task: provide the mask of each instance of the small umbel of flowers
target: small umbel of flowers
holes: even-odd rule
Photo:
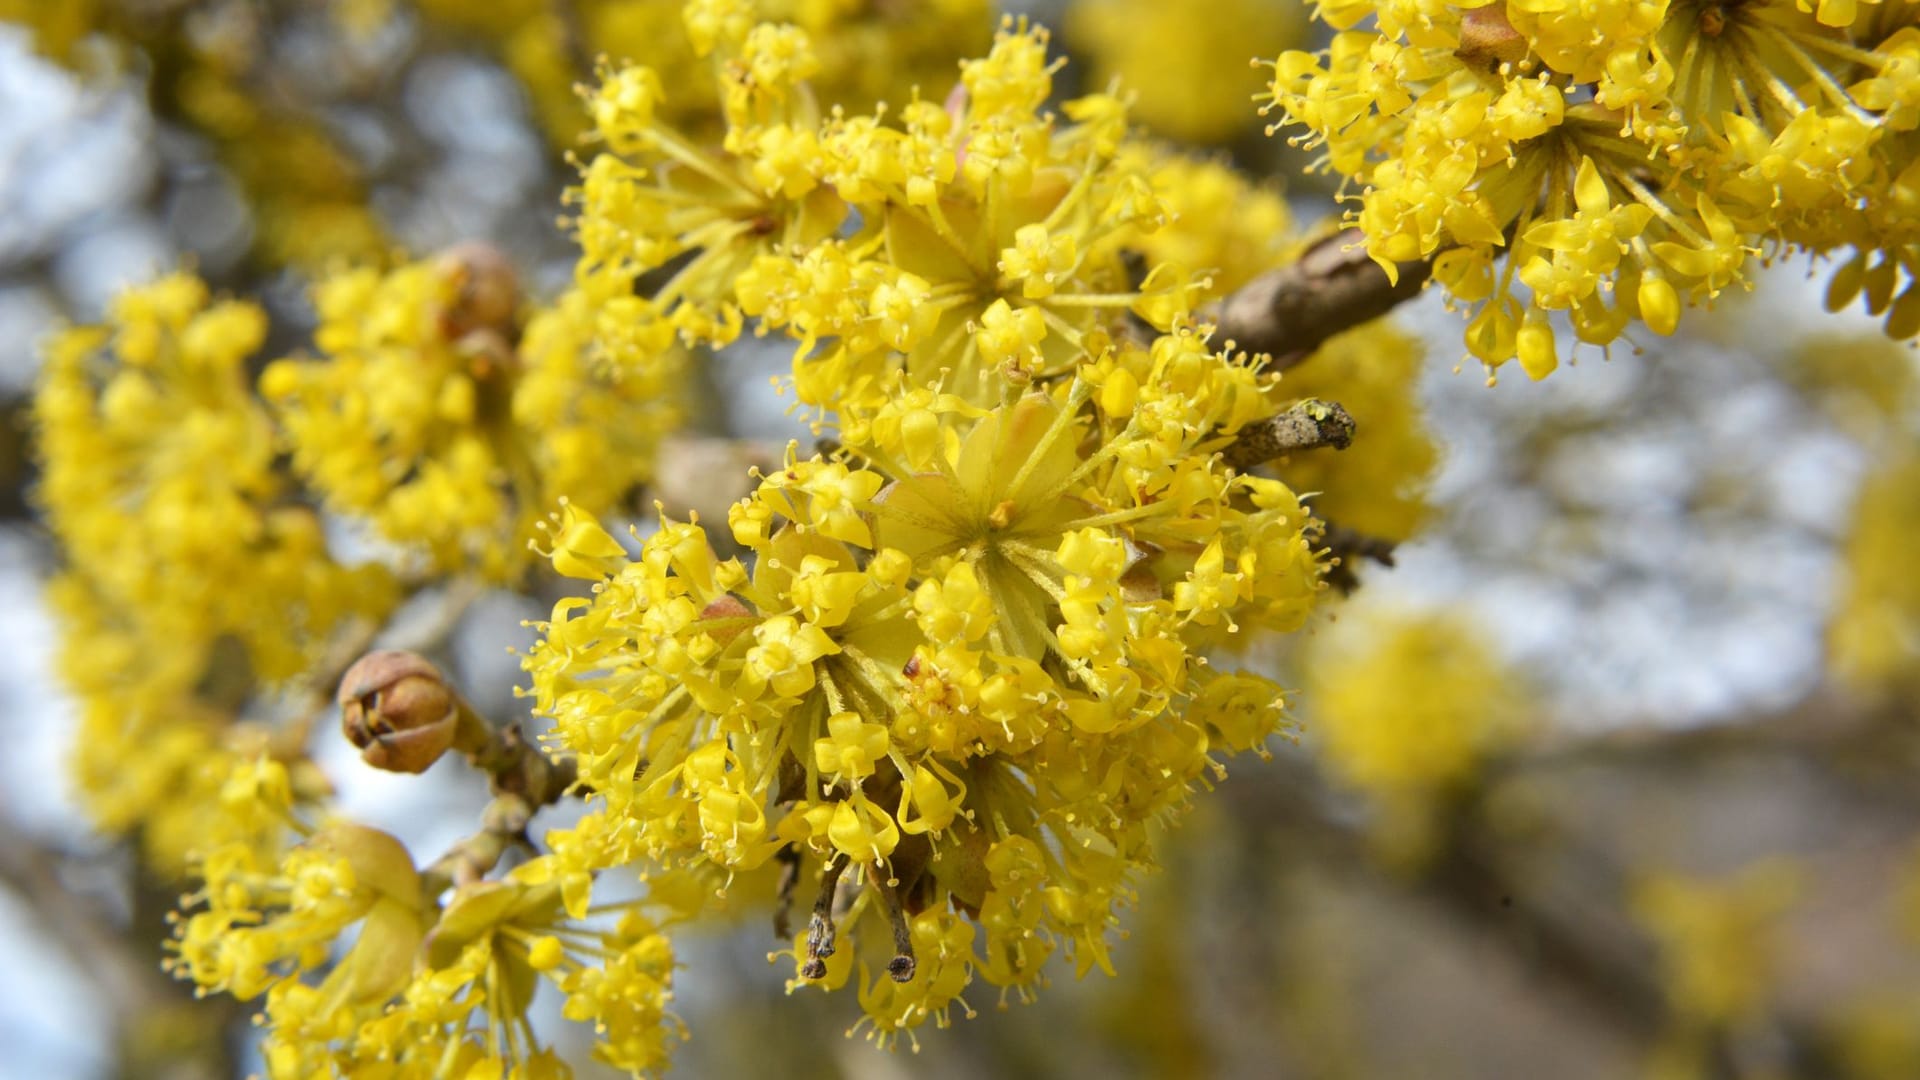
[[[1048,60],[1046,31],[1009,21],[986,56],[961,64],[960,82],[942,104],[917,98],[864,115],[821,111],[804,81],[818,66],[810,39],[795,26],[764,23],[713,35],[710,42],[725,91],[727,130],[719,147],[703,146],[667,122],[662,107],[670,90],[645,66],[608,71],[589,102],[603,151],[585,164],[574,223],[583,251],[576,278],[606,305],[605,349],[635,362],[679,337],[724,346],[754,317],[759,332],[784,332],[797,340],[794,384],[800,401],[823,410],[881,404],[896,371],[918,386],[943,377],[948,390],[982,405],[998,399],[1002,385],[1068,373],[1094,330],[1118,332],[1134,314],[1163,329],[1197,305],[1206,277],[1172,262],[1157,262],[1136,278],[1123,249],[1167,222],[1154,158],[1126,150],[1127,107],[1116,95],[1098,94],[1066,102],[1062,119],[1046,109],[1059,61]]]
[[[859,999],[881,1042],[930,1020],[944,1024],[973,977],[1024,996],[1043,979],[1043,961],[1061,949],[1080,970],[1111,969],[1107,943],[1135,873],[1154,864],[1151,825],[1183,807],[1193,787],[1221,775],[1216,756],[1255,751],[1284,724],[1279,688],[1258,675],[1217,671],[1200,652],[1254,628],[1295,629],[1322,592],[1315,523],[1283,483],[1227,469],[1212,452],[1270,410],[1271,381],[1180,333],[1143,345],[1105,345],[1068,377],[984,409],[937,390],[896,390],[884,406],[847,424],[840,456],[790,460],[729,514],[732,538],[753,554],[753,565],[716,557],[699,523],[664,522],[634,558],[590,516],[568,506],[551,531],[554,568],[595,582],[593,597],[561,600],[527,660],[537,712],[549,716],[599,805],[577,829],[553,839],[558,863],[579,874],[642,860],[731,874],[782,861],[788,888],[817,881],[817,901],[793,952],[800,983],[838,987],[860,970]]]
[[[295,813],[285,769],[264,758],[241,766],[222,790],[222,808],[251,840],[208,844],[195,859],[199,887],[185,897],[170,945],[169,969],[204,992],[264,1003],[262,1056],[268,1077],[293,1079],[324,1075],[566,1077],[571,1072],[536,1032],[529,1010],[541,990],[564,995],[563,1016],[594,1027],[596,1059],[635,1076],[662,1071],[681,1027],[668,1012],[674,955],[654,915],[660,907],[643,899],[591,903],[590,882],[559,883],[547,857],[533,859],[497,880],[446,874],[443,863],[418,870],[405,846],[385,832],[338,820],[312,826]]]
[[[1799,250],[1842,260],[1827,299],[1836,309],[1862,296],[1896,341],[1920,335],[1920,140],[1920,32],[1911,3],[1861,4],[1837,0],[1608,0],[1579,4],[1532,0],[1443,4],[1418,0],[1356,0],[1321,4],[1320,16],[1338,30],[1326,51],[1281,54],[1263,108],[1306,130],[1293,141],[1320,150],[1320,166],[1350,177],[1361,189],[1349,218],[1365,232],[1368,252],[1393,275],[1399,263],[1432,259],[1435,280],[1470,311],[1466,352],[1491,368],[1517,356],[1530,377],[1541,378],[1558,363],[1554,313],[1563,313],[1579,341],[1604,346],[1638,324],[1659,335],[1673,334],[1683,307],[1706,303],[1730,286],[1746,284],[1752,263]],[[1372,29],[1350,29],[1373,15]]]
[[[510,581],[526,567],[525,544],[543,510],[563,493],[593,508],[608,509],[651,475],[655,441],[674,419],[679,353],[666,349],[617,372],[592,361],[594,315],[587,299],[575,291],[531,312],[525,310],[513,269],[498,251],[481,245],[462,245],[386,272],[366,267],[337,273],[316,286],[318,359],[287,359],[269,366],[260,383],[291,448],[295,470],[333,512],[370,521],[380,536],[422,554],[432,569]]]
[[[1452,808],[1472,793],[1485,764],[1523,735],[1530,701],[1522,674],[1504,660],[1473,620],[1443,612],[1400,608],[1360,599],[1341,608],[1338,619],[1312,638],[1302,657],[1302,698],[1312,703],[1307,739],[1337,781],[1366,795],[1373,813],[1371,836],[1376,854],[1400,870],[1418,870],[1434,852]]]

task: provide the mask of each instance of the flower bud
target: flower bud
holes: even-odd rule
[[[451,296],[440,314],[442,330],[449,340],[458,340],[475,331],[492,331],[511,339],[520,298],[517,275],[511,263],[499,249],[483,243],[467,242],[448,247],[436,257],[436,270],[449,285]]]
[[[348,669],[341,682],[338,699],[342,712],[342,731],[370,766],[384,770],[417,774],[429,768],[456,741],[461,709],[458,697],[435,666],[416,654],[397,650],[382,650],[367,654]]]
[[[1502,7],[1494,10],[1476,9],[1464,13],[1459,31],[1459,46],[1454,54],[1466,65],[1481,72],[1497,72],[1503,64],[1517,64],[1526,58],[1529,47],[1526,37],[1514,28]]]

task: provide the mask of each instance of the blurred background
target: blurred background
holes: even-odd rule
[[[1418,396],[1438,451],[1423,528],[1312,632],[1269,657],[1298,689],[1299,740],[1241,766],[1167,838],[1165,869],[1144,883],[1111,979],[1060,972],[1036,1005],[970,999],[978,1018],[922,1035],[917,1057],[842,1037],[857,1013],[850,995],[784,994],[764,909],[682,943],[675,1009],[692,1031],[673,1066],[678,1076],[1820,1077],[1920,1078],[1920,611],[1913,532],[1920,524],[1914,349],[1885,341],[1867,318],[1821,311],[1822,268],[1786,262],[1677,337],[1587,354],[1540,385],[1460,367],[1459,319],[1429,294],[1393,317],[1426,345]],[[33,467],[23,418],[42,337],[61,324],[97,321],[114,289],[184,263],[222,290],[260,298],[275,320],[269,356],[296,352],[313,320],[303,287],[317,268],[484,239],[511,253],[534,295],[551,294],[572,271],[561,200],[580,123],[572,90],[599,54],[643,57],[678,16],[666,0],[521,0],[485,5],[403,0],[0,0],[0,739],[0,963],[12,984],[0,1001],[0,1076],[229,1076],[253,1069],[244,1008],[192,999],[159,971],[161,920],[179,886],[145,879],[123,846],[92,836],[64,783],[72,714],[48,660],[56,633],[40,589],[58,554],[32,516]],[[1137,95],[1136,119],[1160,137],[1222,156],[1283,189],[1302,228],[1337,211],[1330,189],[1253,112],[1260,73],[1245,63],[1323,36],[1295,2],[1082,0],[1011,6],[1056,27],[1062,97],[1117,80]],[[748,341],[699,365],[698,409],[678,452],[703,477],[734,474],[803,432],[768,386],[787,349]],[[372,772],[323,724],[316,753],[340,787],[344,811],[432,851],[467,832],[486,791],[455,763],[418,779]],[[962,57],[989,40],[994,12],[964,0],[819,3],[896,51],[898,69],[938,101]],[[442,653],[485,712],[523,716],[511,692],[541,598],[496,594],[472,603]],[[850,34],[850,57],[827,78],[851,102],[883,97]]]

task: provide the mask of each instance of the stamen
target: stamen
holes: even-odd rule
[[[899,887],[880,882],[874,882],[880,893],[893,932],[895,955],[889,962],[887,968],[890,977],[897,983],[906,983],[914,977],[917,967],[909,926],[902,904]]]
[[[800,970],[801,978],[817,980],[825,977],[827,972],[825,958],[835,953],[835,926],[833,920],[833,909],[838,881],[850,860],[843,854],[836,853],[823,869],[820,890],[811,913],[806,944],[808,958]]]

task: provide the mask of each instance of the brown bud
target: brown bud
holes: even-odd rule
[[[1455,56],[1469,67],[1484,71],[1498,71],[1504,64],[1519,64],[1526,56],[1530,47],[1527,38],[1517,31],[1508,20],[1504,6],[1497,8],[1481,8],[1468,11],[1463,17],[1460,32],[1460,44]]]
[[[459,340],[476,331],[491,331],[511,341],[519,300],[517,274],[507,257],[495,247],[484,243],[466,242],[447,248],[437,256],[436,271],[452,285],[452,298],[441,314],[442,331],[449,340]]]
[[[367,654],[349,668],[343,677],[338,694],[344,735],[359,750],[367,763],[378,769],[416,774],[425,771],[453,745],[460,726],[461,706],[457,695],[436,667],[415,653],[396,650],[382,650]]]

